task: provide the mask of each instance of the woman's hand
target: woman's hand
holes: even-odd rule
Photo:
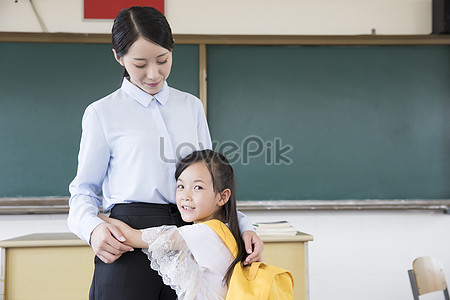
[[[242,233],[242,238],[244,242],[246,251],[249,255],[248,256],[244,262],[244,266],[250,264],[254,262],[262,262],[262,254],[264,246],[262,241],[256,233],[257,232],[251,231],[250,230]]]

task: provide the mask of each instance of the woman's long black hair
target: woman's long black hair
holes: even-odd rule
[[[245,250],[245,246],[240,234],[237,212],[236,201],[235,182],[233,169],[224,155],[220,153],[209,150],[202,150],[198,151],[195,151],[181,160],[176,167],[175,177],[177,181],[183,171],[192,164],[198,162],[204,162],[211,175],[215,193],[221,193],[226,189],[230,189],[231,193],[229,200],[219,211],[217,216],[215,217],[225,223],[228,223],[228,227],[235,238],[238,248],[238,254],[235,260],[230,265],[224,278],[224,279],[228,284],[235,265],[245,260],[247,254]]]
[[[122,10],[117,16],[114,21],[112,29],[112,42],[113,48],[116,52],[117,56],[121,57],[126,54],[133,43],[140,37],[142,37],[172,52],[174,46],[174,42],[171,28],[164,15],[156,9],[152,7],[133,6]],[[123,77],[129,76],[125,68]]]

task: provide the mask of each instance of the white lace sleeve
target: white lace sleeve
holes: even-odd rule
[[[205,278],[201,268],[194,257],[178,228],[174,226],[161,226],[142,230],[142,240],[149,244],[149,248],[141,250],[148,255],[150,262],[150,267],[158,272],[162,278],[164,283],[176,291],[179,300],[220,299],[217,295],[211,295],[209,288],[209,280]]]

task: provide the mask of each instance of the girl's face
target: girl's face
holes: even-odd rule
[[[222,206],[228,201],[229,196],[228,189],[221,193],[217,193],[214,191],[212,178],[204,162],[200,161],[192,164],[181,173],[177,181],[177,185],[176,198],[178,210],[181,212],[182,219],[186,222],[192,222],[197,223],[206,221],[212,219],[220,208]]]
[[[145,39],[140,37],[131,45],[127,53],[119,58],[113,49],[116,60],[123,66],[124,66],[130,76],[130,81],[135,85],[144,91],[152,95],[154,95],[160,91],[165,81],[168,77],[170,73],[172,64],[172,52],[169,50]]]

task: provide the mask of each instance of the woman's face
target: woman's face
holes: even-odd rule
[[[133,43],[126,54],[119,58],[113,49],[116,60],[123,66],[124,66],[130,76],[130,81],[135,85],[144,91],[152,95],[154,95],[160,91],[165,81],[168,77],[170,73],[172,64],[172,52],[161,46],[160,46],[141,37]]]

